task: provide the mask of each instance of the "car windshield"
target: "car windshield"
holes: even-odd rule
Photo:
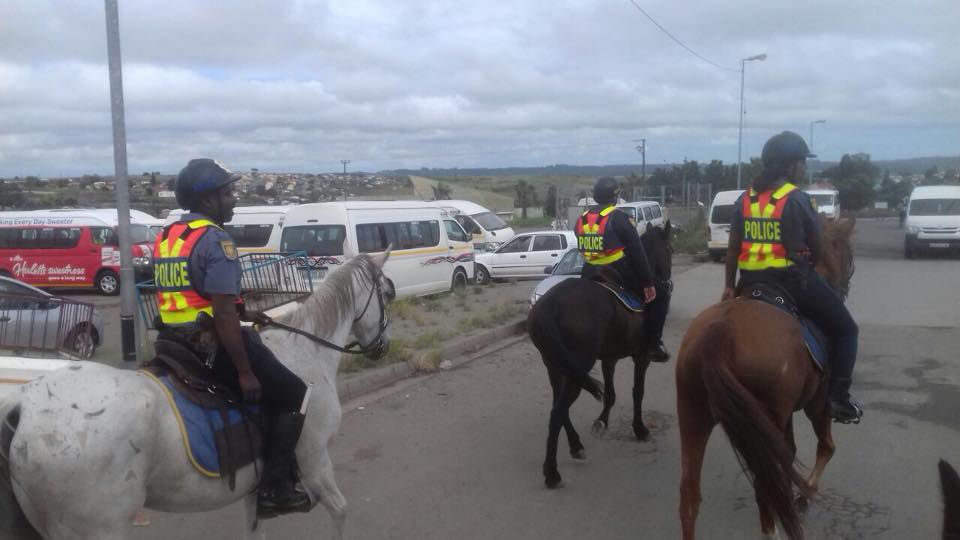
[[[575,249],[570,249],[563,257],[557,265],[553,272],[553,275],[579,275],[584,264],[584,259],[581,253]]]
[[[714,205],[711,214],[711,218],[710,220],[712,224],[723,225],[730,224],[735,205],[731,204],[729,205]]]
[[[492,212],[484,212],[470,216],[483,228],[488,231],[493,231],[502,229],[508,226],[504,220]]]
[[[811,197],[815,203],[818,208],[826,206],[834,206],[835,202],[835,194],[810,194]]]
[[[909,214],[912,216],[956,216],[960,215],[960,198],[956,199],[927,199],[913,200],[910,204]]]

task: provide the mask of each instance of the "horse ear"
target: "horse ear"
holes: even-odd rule
[[[665,234],[669,236],[669,235],[672,230],[672,224],[670,220],[668,218],[665,223],[664,228]]]
[[[351,259],[357,255],[357,254],[352,248],[347,238],[345,238],[342,244],[342,248],[343,254],[345,259]]]
[[[647,222],[647,225],[645,230],[645,234],[648,232],[652,231],[654,227],[652,223],[651,222]]]
[[[377,257],[375,261],[378,267],[382,269],[384,265],[388,259],[392,251],[392,242],[383,253]]]

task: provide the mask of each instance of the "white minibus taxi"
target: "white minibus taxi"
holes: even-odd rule
[[[712,202],[708,218],[709,237],[708,244],[708,253],[713,261],[720,262],[725,255],[728,247],[730,226],[732,216],[736,202],[744,191],[739,189],[729,191],[721,191],[716,194]]]
[[[921,186],[913,189],[909,199],[904,226],[906,231],[904,250],[905,258],[913,258],[922,250],[946,251],[952,249],[960,250],[960,186]]]
[[[328,271],[345,262],[352,253],[380,253],[392,245],[392,252],[384,268],[384,274],[392,283],[398,296],[423,295],[452,290],[460,293],[474,277],[474,252],[470,237],[453,217],[431,203],[416,201],[349,201],[304,204],[291,208],[285,217],[279,251],[287,253],[303,251],[307,256],[302,266],[311,272],[311,279],[322,280]]]
[[[812,188],[804,190],[810,197],[819,214],[823,215],[828,219],[837,221],[840,217],[840,209],[839,192],[834,189],[824,189]]]
[[[291,206],[252,206],[248,207],[236,207],[231,221],[225,224],[224,229],[233,239],[240,254],[263,252],[278,252],[284,219]],[[175,209],[169,213],[166,219],[167,224],[177,221],[187,210]]]
[[[481,205],[465,200],[438,200],[431,203],[449,213],[463,228],[467,233],[471,235],[475,250],[480,251],[491,251],[513,239],[515,235],[514,230],[499,216]]]

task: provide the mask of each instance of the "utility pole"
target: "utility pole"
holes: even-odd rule
[[[764,53],[741,59],[741,81],[739,125],[738,144],[737,180],[737,189],[741,188],[741,163],[743,123],[744,111],[744,92],[745,70],[745,63],[749,61],[764,61],[768,56]]]
[[[640,141],[640,144],[636,146],[637,151],[641,153],[642,159],[641,170],[640,191],[640,195],[639,199],[635,198],[636,200],[640,200],[643,198],[645,191],[645,139],[634,140],[634,142]]]
[[[685,209],[688,205],[688,189],[686,181],[686,177],[687,159],[685,155],[683,160],[682,177],[682,182],[683,204]]]
[[[813,129],[814,124],[821,124],[826,123],[826,119],[818,119],[820,120],[811,121],[809,130],[810,136],[810,146],[809,144],[810,153],[813,153],[814,146],[813,143],[814,130]],[[808,184],[813,185],[814,172],[812,162],[811,165],[808,169]]]
[[[347,165],[352,161],[350,160],[341,160],[343,167],[343,183],[344,181],[343,189],[343,193],[344,201],[348,200],[347,199],[346,175],[346,169]]]
[[[117,227],[121,264],[120,276],[121,310],[120,314],[122,357],[124,361],[131,362],[137,360],[135,332],[135,280],[132,263],[132,251],[130,233],[129,185],[126,146],[121,54],[119,28],[119,20],[117,0],[105,0],[106,27],[111,101],[115,175],[115,185],[117,201],[118,221]]]

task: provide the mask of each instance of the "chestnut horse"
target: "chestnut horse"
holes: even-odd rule
[[[800,490],[802,503],[815,491],[825,467],[834,452],[829,411],[827,378],[815,366],[802,340],[800,323],[792,316],[779,308],[762,302],[738,298],[713,305],[698,315],[689,326],[680,349],[676,368],[678,411],[682,457],[681,497],[679,510],[683,540],[692,540],[700,501],[700,476],[705,449],[713,427],[718,423],[723,426],[744,470],[753,483],[760,515],[763,538],[777,538],[775,518],[779,520],[790,540],[801,539],[803,534],[793,496],[793,485]],[[845,296],[853,271],[852,235],[854,221],[822,223],[822,256],[815,270],[836,290]],[[794,466],[796,450],[792,421],[793,413],[802,408],[811,421],[818,440],[816,463],[808,479],[803,479]]]

